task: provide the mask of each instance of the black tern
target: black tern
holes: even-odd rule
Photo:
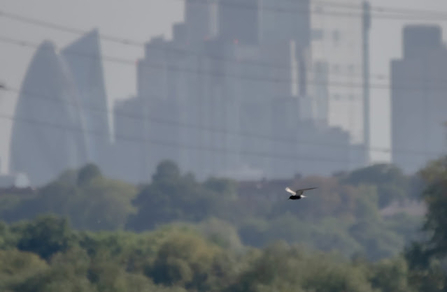
[[[306,197],[306,196],[302,194],[306,191],[316,189],[316,187],[311,188],[299,189],[295,191],[292,191],[288,186],[285,190],[290,193],[293,194],[288,198],[291,200],[298,200]]]

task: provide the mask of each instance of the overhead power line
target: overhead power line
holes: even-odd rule
[[[123,44],[132,45],[144,46],[144,43],[139,42],[112,36],[106,36],[106,39],[111,41],[118,42]],[[79,34],[83,34],[87,32],[85,31],[69,27],[65,27],[53,24],[53,28],[69,32]],[[106,57],[105,61],[112,62],[134,65],[134,61],[120,58],[110,57]],[[189,73],[203,74],[212,75],[212,72],[203,72],[199,71],[189,72],[184,69],[176,67],[171,67],[167,70],[182,71]],[[329,86],[354,87],[362,87],[364,84],[343,84],[333,83]],[[275,82],[279,82],[283,81],[289,83],[293,83],[295,80],[285,79],[279,79],[270,79],[270,81]],[[39,25],[44,25],[49,27],[47,22],[43,21],[35,20],[34,24]],[[29,46],[29,43],[21,41],[17,41],[19,45]],[[389,89],[389,85],[380,85],[379,84],[380,88]],[[253,64],[262,66],[264,65],[271,66],[271,64],[266,64],[260,63],[256,64],[253,61]],[[24,20],[28,21],[29,19],[25,18],[21,18],[20,17],[15,20],[24,21]],[[153,64],[145,64],[152,67],[155,68],[159,65]],[[228,74],[214,74],[214,76],[228,76]],[[256,78],[252,80],[265,81],[269,80]],[[232,61],[242,63],[245,61],[229,60],[224,61]],[[413,88],[404,88],[410,90],[419,90],[415,87]],[[242,79],[244,79],[248,76],[242,76]],[[4,12],[3,15],[0,11],[0,16],[4,16]],[[241,76],[232,76],[234,77],[241,78]],[[289,69],[291,67],[284,67],[285,69]],[[348,77],[358,77],[354,75]],[[382,74],[380,78],[384,78]],[[37,47],[37,44],[32,46]],[[375,85],[370,87],[375,88]],[[440,89],[445,91],[445,88]],[[184,52],[186,50],[179,50]],[[196,1],[201,1],[199,0],[193,0]],[[201,53],[197,53],[198,55]]]
[[[147,143],[169,147],[191,149],[201,151],[220,152],[237,155],[247,155],[265,158],[267,157],[282,160],[292,160],[311,161],[313,162],[318,161],[336,163],[348,163],[349,159],[336,159],[321,157],[315,157],[292,155],[276,155],[269,152],[259,152],[243,150],[214,147],[209,147],[192,145],[188,145],[180,143],[164,141],[156,139],[151,139],[137,136],[119,135],[114,135],[117,139],[136,143],[147,144]],[[41,126],[58,129],[64,131],[87,133],[94,136],[103,136],[108,134],[103,131],[94,131],[66,125],[63,125],[21,117],[16,117],[0,114],[0,118],[18,122],[28,123],[32,126]]]
[[[420,9],[416,9],[397,7],[370,5],[370,11],[380,13],[390,13],[407,14],[411,16],[420,16],[429,17],[433,16],[438,17],[447,18],[447,12],[442,11],[438,10]],[[343,2],[316,1],[312,3],[323,5],[327,7],[333,7],[346,8],[363,11],[362,5],[356,5],[351,3]],[[297,0],[286,0],[292,2]]]
[[[53,29],[82,36],[90,31],[58,24],[13,13],[7,12],[0,10],[0,17],[6,18],[24,23]],[[197,55],[197,56],[229,62],[244,63],[252,63],[251,61],[243,60],[241,61],[220,56],[204,55],[203,53],[188,49],[162,46],[158,46],[158,48],[162,50],[184,54]],[[119,37],[117,36],[101,34],[100,37],[103,40],[119,44],[132,46],[142,48],[140,47],[145,47],[145,42]],[[291,70],[291,67],[267,63],[257,62],[257,66],[265,66],[271,68],[283,68],[287,70]],[[370,76],[379,79],[383,79],[383,74],[370,74]],[[188,0],[191,1],[196,1],[206,4],[206,0]],[[151,48],[156,49],[157,45],[151,44]],[[444,20],[447,20],[447,15],[445,15]],[[434,20],[431,16],[429,20]],[[186,0],[179,0],[184,1]]]
[[[131,112],[122,112],[116,113],[116,112],[97,107],[98,108],[90,107],[81,107],[76,102],[71,103],[60,99],[57,97],[53,97],[45,95],[27,92],[12,88],[7,88],[4,90],[17,93],[53,103],[65,103],[67,104],[83,110],[90,110],[99,112],[110,113],[117,117],[124,117],[140,121],[146,120],[156,124],[161,124],[180,127],[194,129],[216,133],[232,135],[249,137],[285,143],[298,144],[304,144],[325,146],[338,147],[344,148],[348,146],[347,144],[324,144],[281,137],[273,137],[269,135],[265,135],[248,132],[236,132],[221,128],[209,127],[176,121],[151,117],[150,115],[130,113]],[[378,148],[374,151],[388,152],[388,149],[382,148]],[[152,98],[156,98],[156,96],[152,96]],[[150,96],[145,98],[151,98]]]
[[[177,48],[166,46],[155,45],[151,44],[151,49],[159,49],[168,52],[189,55],[194,55],[199,57],[203,57],[226,62],[251,64],[256,63],[257,66],[264,66],[268,68],[274,68],[290,70],[291,66],[278,65],[264,62],[254,62],[247,60],[238,60],[216,55],[206,55],[202,52],[198,52],[193,50],[181,48]],[[39,26],[53,29],[78,35],[83,35],[88,33],[89,31],[57,24],[41,20],[10,13],[0,11],[0,17],[6,17],[17,21]],[[107,41],[124,45],[128,45],[140,48],[144,48],[146,43],[142,42],[118,37],[114,36],[101,34],[100,39]]]
[[[200,58],[208,58],[212,60],[218,60],[224,62],[229,62],[237,64],[248,64],[254,66],[265,67],[268,69],[276,69],[291,70],[293,67],[289,65],[287,66],[263,62],[247,60],[241,60],[209,55],[201,53],[196,52],[195,55]],[[78,52],[67,52],[67,54],[76,55],[83,57],[95,59],[102,59],[108,62],[122,63],[126,63],[130,65],[135,66],[135,60],[128,59],[103,55],[101,56],[86,53]],[[12,38],[4,36],[0,36],[0,42],[26,47],[38,48],[40,45],[29,41]],[[337,73],[327,73],[330,75],[347,77],[352,78],[363,78],[363,76],[357,74],[349,73],[344,73],[341,72]],[[165,52],[183,54],[184,50],[174,48],[166,47],[158,47],[157,49],[163,50]],[[382,80],[386,79],[388,76],[381,74],[370,74],[371,78]],[[306,72],[313,72],[312,68],[306,68]]]
[[[207,70],[203,70],[192,68],[187,68],[169,65],[162,61],[158,63],[144,61],[140,63],[140,66],[155,69],[161,69],[169,71],[182,72],[197,75],[203,75],[215,77],[226,77],[245,80],[278,83],[284,83],[297,84],[299,81],[289,78],[262,77],[245,74],[233,74],[226,72],[215,72]],[[66,54],[87,58],[97,59],[109,62],[135,67],[135,61],[133,60],[119,57],[115,57],[104,55],[100,56],[79,52],[75,52],[66,52]],[[0,42],[31,48],[39,48],[40,45],[26,41],[9,38],[0,36]],[[337,87],[358,88],[363,88],[363,83],[357,83],[331,82],[328,83],[324,82],[308,81],[307,84],[319,84]],[[389,87],[379,84],[375,85],[378,88],[388,89]],[[358,75],[353,74],[352,77],[360,77]],[[343,76],[347,78],[352,76]],[[255,65],[254,61],[252,64]],[[270,73],[269,71],[265,71]]]
[[[266,77],[262,77],[246,74],[233,74],[226,72],[215,72],[207,70],[202,70],[194,68],[188,68],[177,66],[172,66],[163,62],[158,63],[142,62],[139,66],[150,68],[178,72],[182,72],[190,74],[224,78],[226,77],[230,78],[254,81],[276,83],[299,84],[299,81],[291,78]],[[435,88],[430,88],[431,91],[437,91],[442,92],[447,90],[447,79],[428,79],[412,78],[408,80],[409,82],[409,86],[395,86],[393,87],[389,84],[369,84],[369,89],[376,89],[387,90],[391,89],[401,91],[421,91],[420,87],[414,84],[415,81],[424,82],[428,85],[433,84],[439,87]],[[101,56],[72,51],[65,53],[70,55],[101,60],[108,62],[130,66],[135,66],[135,61],[130,59],[108,56]],[[347,88],[363,88],[364,83],[352,82],[337,82],[333,81],[327,82],[318,82],[313,80],[309,80],[305,82],[308,85],[320,85],[332,87]],[[9,38],[0,36],[0,42],[31,48],[39,48],[40,45],[26,41]],[[356,77],[360,78],[360,75],[353,74],[352,77]],[[351,77],[351,76],[343,76],[346,77]]]
[[[435,16],[445,18],[447,18],[447,12],[437,10],[421,9],[414,9],[398,7],[380,6],[374,5],[370,5],[370,11],[380,13],[387,13],[408,14],[412,16],[421,16],[428,17]],[[358,4],[353,4],[353,2],[329,1],[315,1],[311,0],[314,5],[320,5],[324,7],[342,8],[346,8],[359,11],[363,11],[362,2],[358,0]],[[297,0],[286,0],[287,2],[296,3]],[[186,1],[184,0],[178,0],[181,1]]]
[[[294,139],[260,134],[244,131],[232,131],[222,128],[208,127],[200,125],[191,124],[178,121],[169,120],[152,117],[146,114],[138,114],[127,112],[117,112],[97,107],[83,107],[74,102],[71,103],[60,99],[56,97],[29,92],[7,87],[4,90],[21,94],[53,103],[64,103],[75,107],[82,110],[88,110],[113,114],[117,117],[124,117],[140,121],[149,121],[155,124],[163,124],[183,128],[187,128],[216,133],[239,136],[249,137],[288,144],[299,145],[307,145],[322,146],[346,148],[351,144],[322,143],[307,141],[304,139]],[[363,149],[375,152],[389,153],[393,152],[402,153],[410,153],[420,155],[434,155],[437,153],[430,153],[425,151],[421,151],[408,149],[395,149],[391,150],[390,148],[382,147],[375,147],[362,145],[358,145],[358,149]],[[151,97],[156,99],[156,95]],[[147,98],[152,98],[150,97],[144,97]]]
[[[106,58],[105,61],[109,61],[121,63],[126,64],[130,64],[134,65],[133,61],[117,58],[110,57],[112,58]],[[16,40],[15,43],[16,44],[34,47],[35,49],[39,45],[32,45],[28,42]],[[69,52],[72,54],[80,55],[85,57],[101,59],[96,55],[92,55],[81,53],[73,52]],[[371,148],[372,151],[390,152],[390,149],[379,148],[381,149],[375,148]],[[208,72],[202,72],[194,70],[188,70],[187,73],[192,73],[211,74]],[[169,70],[180,71],[185,72],[185,68],[174,67]],[[410,91],[414,89],[421,91],[417,88],[406,88],[407,87],[400,89]],[[10,91],[14,91],[18,93],[21,92],[17,89],[9,88]],[[235,76],[240,79],[244,79],[246,76]],[[443,91],[447,90],[447,86],[439,89]],[[241,133],[244,135],[250,135],[250,133]],[[155,121],[157,122],[166,123],[166,121]],[[158,64],[155,68],[161,68]],[[292,82],[288,79],[283,81]],[[195,125],[187,125],[189,126],[196,127]],[[215,131],[219,129],[209,129]],[[413,151],[416,153],[420,153],[419,151]],[[147,65],[152,67],[151,63]],[[219,76],[225,76],[223,73]],[[257,137],[262,138],[259,134]],[[361,84],[357,84],[357,86],[361,86]],[[384,88],[382,84],[380,88]],[[44,98],[48,99],[48,97],[42,97]],[[276,78],[275,81],[279,81]],[[389,89],[389,86],[385,88]],[[29,92],[24,94],[30,94]],[[402,151],[407,151],[406,149]],[[11,41],[10,39],[7,41]],[[336,145],[333,146],[337,147]],[[346,86],[348,85],[344,84]],[[408,150],[411,151],[413,150]]]
[[[289,7],[282,7],[278,5],[268,5],[262,6],[262,10],[282,14],[315,14],[332,17],[353,18],[360,18],[364,16],[361,2],[359,5],[344,3],[345,4],[325,1],[318,1],[314,4],[320,4],[320,9],[308,11],[308,10],[297,9],[290,6],[300,5],[299,1],[294,0],[282,1],[290,4]],[[387,7],[371,6],[371,17],[378,19],[401,20],[447,20],[447,13],[443,13],[438,11],[409,9],[403,8]],[[243,3],[243,1],[233,1],[222,1],[218,5],[228,8],[248,10],[258,10],[258,7],[249,3]],[[187,0],[188,2],[202,4],[206,5],[213,2],[209,0]],[[358,13],[353,13],[349,11],[329,10],[326,8],[350,9],[359,10]],[[175,1],[186,2],[185,0],[177,0]]]
[[[287,154],[289,155],[272,154],[271,152],[259,152],[236,149],[190,145],[174,142],[165,141],[138,136],[131,136],[118,134],[114,137],[119,140],[145,145],[149,144],[158,145],[175,148],[180,148],[191,149],[199,151],[205,151],[238,155],[246,155],[265,158],[271,158],[280,160],[295,161],[302,161],[340,163],[349,163],[349,156],[345,159],[335,159],[327,157],[317,157],[293,155]],[[21,117],[16,117],[0,114],[0,119],[4,119],[16,122],[21,122],[35,126],[41,126],[58,129],[64,131],[86,133],[93,136],[104,136],[109,134],[102,131],[94,131],[82,128],[42,121],[40,121],[33,119]],[[438,156],[438,153],[421,152],[420,155],[431,156]],[[334,145],[328,144],[328,148]]]
[[[315,157],[317,158],[302,157],[291,155],[281,155],[272,157],[271,153],[266,153],[246,151],[241,151],[233,149],[206,147],[173,143],[151,139],[143,139],[140,137],[132,137],[120,135],[118,138],[139,143],[148,143],[162,145],[170,147],[178,147],[201,150],[202,151],[221,152],[243,154],[280,159],[291,159],[317,161],[324,161],[341,162],[346,160],[338,160]],[[168,70],[221,77],[231,77],[261,81],[281,82],[294,83],[295,81],[290,79],[264,78],[245,76],[240,76],[202,71],[195,71],[191,69],[172,66],[163,67]],[[290,69],[290,66],[277,66],[272,64],[256,62],[233,60],[218,56],[207,56],[195,51],[171,48],[171,50],[184,53],[196,55],[200,57],[213,58],[228,62],[247,63],[251,63],[257,66],[264,66],[270,68],[279,68]],[[34,23],[30,22],[30,18],[19,16],[15,20],[77,34],[84,34],[88,32],[84,30],[48,23],[49,22],[34,19]],[[49,123],[14,117],[0,116],[1,118],[49,127],[53,127],[71,131],[86,131],[85,129],[77,129]],[[197,129],[223,133],[256,137],[257,134],[251,133],[233,133],[220,129],[206,128],[193,125],[174,122],[175,126],[197,128]],[[144,47],[145,43],[113,36],[108,35],[101,38],[112,42],[140,47]],[[104,56],[104,60],[110,62],[136,65],[134,60]],[[347,147],[347,145],[319,144],[303,141],[293,141],[284,139],[283,142],[288,142],[299,144],[306,144],[335,147]],[[363,84],[339,83],[331,83],[330,86],[335,86],[352,88],[363,87]],[[325,12],[321,14],[342,17],[353,17],[352,13]],[[372,151],[391,152],[390,148],[364,147]],[[33,47],[37,48],[38,46],[25,41],[17,41],[16,44],[23,46]],[[426,155],[435,155],[435,153],[407,150],[400,151]],[[267,139],[278,141],[276,137],[270,137],[263,135],[258,135],[257,138]],[[153,68],[162,68],[158,64],[146,64],[142,66],[147,66]],[[173,123],[169,121],[159,120],[157,121],[149,117],[151,121],[163,123]],[[128,115],[124,113],[124,116],[139,119],[143,116]],[[379,84],[380,88],[390,89],[390,85],[383,85]],[[96,135],[103,135],[102,133],[86,130],[90,133]],[[272,7],[271,11],[283,12],[288,13]],[[6,88],[7,90],[19,93],[17,89]],[[8,43],[14,43],[14,40],[0,40]],[[378,75],[377,79],[385,79],[384,75]],[[357,75],[346,75],[352,78],[358,77],[363,78]],[[411,90],[418,90],[417,86],[412,88],[405,88]],[[0,10],[0,17],[5,16]],[[205,2],[201,0],[194,0],[192,1]],[[361,17],[361,13],[354,16]],[[428,15],[424,17],[432,19]],[[313,84],[321,84],[322,83],[311,83]],[[94,110],[92,107],[87,109]],[[441,17],[440,14],[435,17]],[[445,16],[445,20],[447,20],[447,15]],[[12,19],[9,14],[9,19]],[[311,12],[318,14],[318,12]],[[149,118],[144,116],[145,119]]]

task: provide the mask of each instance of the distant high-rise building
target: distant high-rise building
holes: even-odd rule
[[[350,134],[350,141],[358,146],[362,145],[365,153],[363,159],[352,161],[351,166],[355,167],[367,163],[369,159],[369,43],[370,18],[368,2],[351,1],[352,6],[356,6],[361,13],[355,17],[338,17],[334,15],[341,12],[339,7],[328,5],[324,2],[308,0],[293,1],[281,0],[276,1],[264,0],[261,6],[261,23],[262,47],[276,47],[272,51],[280,55],[282,51],[278,48],[286,46],[291,42],[293,43],[292,53],[283,70],[290,66],[291,76],[292,95],[298,97],[301,102],[301,119],[314,121],[319,126],[326,126],[339,127]],[[273,62],[275,68],[279,63]]]
[[[144,135],[151,141],[147,143],[147,150],[141,160],[145,165],[141,173],[146,173],[145,177],[149,178],[159,162],[164,159],[171,159],[176,161],[182,169],[195,173],[198,177],[202,178],[225,169],[224,165],[229,164],[233,161],[238,161],[237,156],[233,154],[224,159],[225,154],[213,150],[228,145],[228,141],[234,138],[224,132],[229,129],[234,129],[238,123],[231,114],[237,112],[238,108],[232,97],[227,95],[226,91],[231,90],[227,78],[221,76],[225,69],[223,62],[206,55],[218,56],[223,43],[219,40],[204,41],[194,46],[199,49],[198,54],[190,54],[179,52],[178,48],[181,44],[181,33],[171,41],[166,41],[161,38],[154,38],[146,46],[145,58],[138,62],[138,97],[145,116],[143,122],[145,126]],[[218,129],[217,133],[213,133],[213,129]]]
[[[115,166],[109,170],[112,177],[121,179],[133,183],[141,183],[149,180],[146,169],[146,159],[150,150],[149,143],[144,141],[147,137],[145,129],[144,112],[143,104],[141,98],[134,97],[124,100],[116,101],[114,107],[114,120],[115,142],[113,148],[115,155],[111,159]]]
[[[349,20],[335,20],[335,25],[327,26],[323,16],[312,12],[318,5],[310,0],[291,1],[285,0],[232,0],[208,1],[186,0],[185,23],[174,24],[172,41],[158,36],[146,44],[145,55],[138,63],[137,97],[117,106],[117,110],[136,106],[144,119],[137,125],[123,117],[115,117],[117,134],[138,131],[145,141],[140,152],[135,149],[128,154],[135,161],[130,168],[138,170],[139,180],[148,180],[159,162],[164,159],[173,159],[185,171],[194,173],[199,179],[215,176],[224,175],[242,179],[244,175],[278,178],[297,174],[329,174],[341,170],[347,170],[366,164],[362,154],[364,111],[363,107],[364,93],[368,91],[365,43],[369,32],[364,16]],[[355,83],[359,86],[332,86],[334,82]],[[132,157],[133,153],[140,153],[140,158]]]
[[[359,1],[350,1],[350,5],[357,6],[358,10],[365,12],[355,17],[338,17],[333,15],[342,12],[339,7],[328,5],[319,1],[311,1],[311,40],[310,61],[308,65],[309,72],[307,82],[309,86],[308,94],[314,98],[315,118],[321,122],[327,122],[329,126],[340,127],[350,133],[352,143],[359,144],[366,142],[364,135],[365,129],[364,120],[365,108],[369,108],[365,101],[369,93],[369,76],[365,75],[365,68],[368,73],[368,47],[364,45],[368,41],[370,27],[368,5]]]
[[[424,166],[429,160],[434,159],[445,153],[445,140],[444,124],[447,119],[446,109],[447,105],[447,88],[443,79],[447,72],[447,50],[441,39],[442,33],[441,28],[436,25],[411,25],[405,27],[403,31],[403,59],[392,61],[391,68],[391,101],[392,127],[391,131],[392,139],[392,161],[408,173],[414,173]]]
[[[66,61],[71,72],[79,95],[79,104],[86,132],[87,153],[89,162],[95,163],[102,167],[104,166],[108,158],[108,154],[112,141],[112,135],[108,103],[105,87],[100,45],[99,34],[97,30],[93,30],[63,49],[61,53],[62,57]]]
[[[66,169],[78,167],[87,161],[87,150],[84,125],[82,119],[79,104],[79,96],[70,71],[64,62],[56,52],[54,45],[47,41],[40,45],[35,54],[27,71],[20,93],[15,112],[15,117],[12,131],[10,163],[10,172],[15,173],[23,173],[27,174],[32,185],[41,185],[49,182]]]
[[[16,110],[17,119],[14,123],[12,136],[10,170],[14,172],[25,172],[29,177],[32,184],[44,184],[66,169],[79,166],[88,162],[94,163],[101,167],[106,174],[114,166],[110,159],[113,139],[110,120],[112,116],[109,112],[104,80],[98,30],[93,30],[63,49],[59,55],[51,42],[46,42],[39,47],[32,61],[23,84]],[[21,119],[38,120],[34,126],[31,122],[26,125]]]
[[[260,0],[219,0],[219,37],[226,42],[231,42],[254,45],[258,44],[260,35]]]
[[[219,19],[218,12],[218,0],[203,1],[193,0],[187,0],[185,3],[185,15],[184,13],[185,23],[184,25],[187,29],[187,33],[189,44],[197,44],[205,40],[215,38],[218,32],[218,23]]]
[[[408,59],[413,58],[423,57],[431,53],[434,50],[443,48],[442,37],[442,30],[440,26],[430,25],[409,25],[403,28],[403,57]]]
[[[260,21],[261,39],[263,43],[275,43],[293,40],[297,42],[297,47],[302,50],[309,47],[311,38],[310,32],[311,18],[311,12],[310,10],[311,0],[299,0],[295,1],[283,0],[260,0]]]

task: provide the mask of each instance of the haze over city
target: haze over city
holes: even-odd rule
[[[100,34],[115,36],[144,43],[154,36],[163,35],[167,38],[172,37],[172,25],[183,20],[184,1],[171,0],[173,1],[136,1],[130,5],[118,1],[109,6],[100,1],[92,3],[87,1],[45,1],[37,3],[32,1],[1,1],[4,12],[17,13],[26,17],[33,17],[63,26],[73,27],[86,31],[97,28]],[[371,79],[371,83],[389,84],[390,63],[391,59],[401,57],[402,31],[403,25],[411,23],[437,23],[442,26],[446,22],[436,22],[424,21],[417,17],[413,21],[409,15],[401,19],[373,17],[370,36],[370,70],[372,75],[383,75],[385,79]],[[1,17],[1,35],[38,44],[46,39],[52,41],[60,48],[76,39],[80,35],[18,21],[5,17]],[[20,88],[27,68],[35,49],[2,42],[0,80],[12,88]],[[371,87],[371,147],[390,148],[389,95],[389,90]],[[136,93],[136,68],[111,62],[103,62],[107,96],[110,101],[128,98]],[[102,55],[136,60],[144,55],[142,47],[129,46],[101,40]],[[411,9],[444,10],[446,4],[440,1],[383,1],[373,0],[370,5],[381,7],[387,7]],[[9,148],[12,122],[4,119],[0,126],[2,141],[0,145],[1,169],[6,172],[9,162]],[[9,115],[13,114],[18,95],[14,92],[1,92],[1,112]],[[373,161],[389,161],[391,154],[372,150],[371,155]]]
[[[348,292],[445,292],[447,287],[447,98],[447,5],[446,1],[397,0],[95,0],[0,1],[0,291],[17,292],[266,292],[315,291]]]

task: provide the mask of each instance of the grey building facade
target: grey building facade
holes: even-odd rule
[[[447,120],[446,110],[447,106],[447,87],[443,79],[447,72],[447,50],[442,40],[442,31],[439,26],[425,25],[413,25],[404,27],[403,34],[403,59],[391,61],[391,80],[392,84],[391,95],[392,127],[392,162],[408,173],[414,173],[424,166],[428,161],[437,158],[445,153],[445,132],[444,124]]]
[[[249,0],[240,1],[226,0],[201,2],[190,0],[185,2],[185,22],[174,25],[172,40],[155,37],[146,45],[144,57],[137,64],[137,96],[127,102],[135,104],[144,120],[132,129],[128,120],[118,113],[130,105],[125,102],[116,105],[115,126],[119,133],[130,133],[137,129],[144,140],[140,156],[131,166],[140,181],[148,180],[161,160],[171,159],[178,163],[182,170],[193,173],[200,179],[221,175],[244,179],[244,175],[271,178],[280,178],[298,173],[327,175],[333,172],[364,166],[366,162],[365,147],[362,143],[363,107],[363,87],[344,91],[344,102],[330,100],[334,93],[330,86],[333,63],[349,61],[360,79],[364,78],[364,35],[370,31],[362,25],[363,18],[358,18],[358,29],[340,22],[340,28],[351,27],[340,35],[350,40],[339,39],[339,44],[355,43],[347,54],[328,57],[319,48],[335,45],[329,41],[318,43],[313,38],[314,27],[322,24],[309,13],[314,1],[305,0],[294,3],[287,1]],[[345,116],[338,120],[335,111],[341,106],[355,112],[354,118],[344,123]],[[279,5],[292,13],[278,13],[271,8]],[[128,143],[117,139],[117,145]],[[347,48],[338,45],[340,52]]]
[[[108,174],[117,165],[110,159],[113,155],[112,149],[112,135],[107,97],[105,88],[98,32],[94,29],[62,50],[60,54],[56,52],[56,48],[50,41],[45,41],[37,50],[30,64],[23,82],[15,112],[10,151],[10,173],[25,173],[33,186],[39,186],[47,183],[54,179],[63,171],[79,167],[87,163],[94,163],[101,167]]]
[[[62,172],[69,168],[78,167],[87,162],[87,148],[84,125],[79,107],[76,87],[69,69],[61,58],[56,52],[55,47],[51,42],[46,41],[37,49],[26,74],[15,110],[15,118],[12,130],[10,153],[10,173],[25,173],[33,186],[39,186],[45,184],[54,179]]]

